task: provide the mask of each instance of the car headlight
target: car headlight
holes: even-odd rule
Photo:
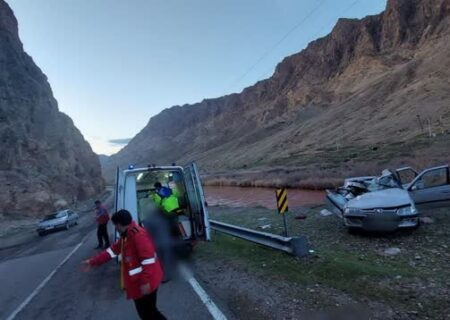
[[[344,210],[344,214],[357,214],[361,211],[359,209],[355,208],[345,208]]]
[[[404,207],[397,210],[397,214],[400,216],[407,216],[416,214],[417,212],[416,208],[413,206],[407,206],[409,207]]]

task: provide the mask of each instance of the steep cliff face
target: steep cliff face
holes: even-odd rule
[[[41,214],[53,209],[53,203],[61,198],[69,202],[91,196],[101,191],[103,187],[99,160],[69,117],[59,111],[46,77],[25,52],[19,38],[17,22],[12,11],[4,1],[0,0],[0,179],[0,212],[30,214]]]
[[[278,65],[273,76],[245,89],[241,93],[203,101],[195,105],[176,106],[165,110],[151,119],[146,127],[122,150],[111,158],[103,173],[110,178],[114,167],[135,163],[139,164],[180,162],[198,160],[205,171],[213,172],[250,168],[268,168],[280,165],[296,167],[330,167],[378,158],[385,165],[389,158],[417,156],[421,152],[428,152],[430,158],[439,161],[449,159],[450,145],[441,136],[422,143],[426,135],[423,123],[428,123],[434,137],[450,128],[450,54],[450,0],[389,0],[383,13],[361,19],[340,19],[329,35],[312,42],[302,52],[286,58]],[[367,150],[379,150],[379,154],[368,154]],[[441,153],[442,144],[449,148]],[[396,149],[392,146],[403,146]]]

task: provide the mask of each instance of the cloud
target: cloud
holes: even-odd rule
[[[119,145],[124,146],[122,145],[127,145],[131,139],[132,138],[120,138],[118,139],[112,139],[108,140],[109,143],[115,145]]]
[[[120,151],[127,143],[130,139],[114,139],[108,140],[107,138],[94,136],[88,136],[87,139],[95,153],[100,154],[111,155],[116,153]]]

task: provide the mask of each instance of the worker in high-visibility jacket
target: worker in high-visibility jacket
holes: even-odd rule
[[[150,195],[150,196],[158,207],[163,211],[165,216],[169,221],[172,235],[176,237],[180,236],[180,233],[178,223],[178,217],[177,215],[180,209],[178,198],[172,191],[170,188],[162,186],[160,182],[157,182],[154,184],[155,192]]]
[[[163,211],[167,214],[171,214],[176,212],[179,207],[178,197],[175,195],[171,189],[167,187],[163,187],[159,181],[154,184],[155,192],[151,194],[151,197],[155,203],[159,205]]]
[[[169,175],[169,179],[168,186],[172,191],[172,192],[175,196],[180,197],[182,196],[182,187],[183,181],[182,183],[182,178],[179,172],[173,172]]]
[[[126,210],[120,210],[113,215],[111,219],[121,236],[119,240],[106,250],[87,260],[83,261],[86,271],[93,266],[98,266],[118,256],[120,261],[121,271],[121,286],[125,290],[128,299],[133,299],[138,313],[141,319],[166,319],[159,311],[156,306],[157,291],[163,277],[163,272],[158,258],[156,255],[153,241],[147,231],[132,221],[131,214]]]

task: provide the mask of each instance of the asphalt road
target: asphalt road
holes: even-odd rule
[[[124,294],[119,287],[119,269],[114,260],[105,265],[94,269],[87,273],[82,271],[79,263],[99,251],[94,249],[96,242],[95,224],[92,213],[87,212],[80,214],[79,224],[66,231],[55,232],[44,237],[32,237],[29,242],[10,248],[0,250],[0,319],[7,319],[13,314],[52,272],[57,269],[53,276],[21,310],[14,319],[138,319],[133,302],[126,299]],[[161,286],[158,292],[158,305],[163,314],[169,319],[214,319],[190,283],[180,277]],[[63,265],[57,268],[65,258],[79,245],[82,240],[85,240]]]

